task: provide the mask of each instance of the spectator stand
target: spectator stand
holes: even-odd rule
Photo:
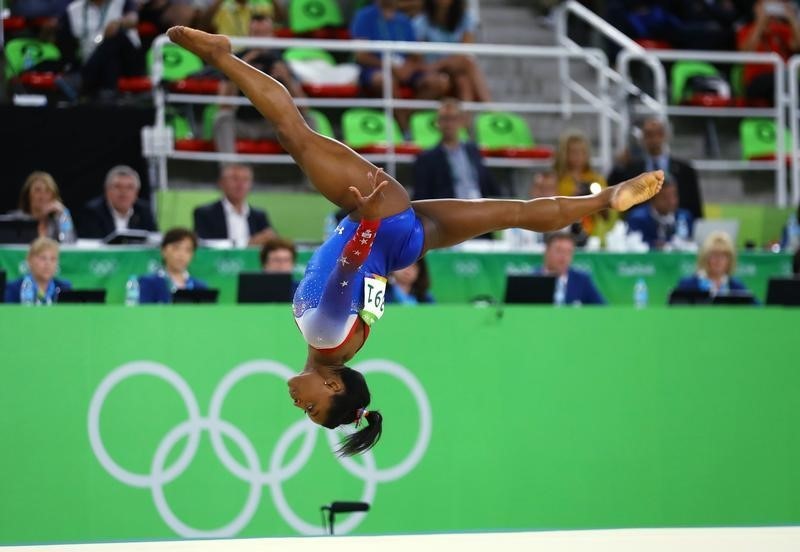
[[[602,166],[610,165],[612,124],[622,124],[622,118],[612,107],[608,91],[608,75],[610,70],[604,53],[596,49],[569,50],[563,47],[503,45],[417,43],[347,40],[292,39],[239,37],[231,39],[234,49],[248,47],[273,49],[314,48],[332,52],[378,51],[382,53],[384,80],[383,96],[379,98],[349,97],[312,97],[296,100],[297,105],[315,108],[372,109],[374,114],[383,114],[383,124],[378,125],[374,116],[360,119],[369,123],[362,127],[374,136],[373,143],[359,142],[356,147],[371,161],[382,164],[393,174],[398,163],[411,163],[421,148],[417,144],[405,142],[394,134],[394,113],[395,109],[435,110],[439,102],[391,97],[391,55],[395,52],[428,53],[432,52],[542,59],[564,59],[582,61],[596,70],[597,91],[582,90],[580,103],[570,104],[569,114],[583,114],[598,118],[598,141],[604,156],[597,163]],[[177,93],[160,85],[164,75],[162,50],[170,43],[163,35],[154,41],[152,74],[156,111],[155,125],[143,133],[145,153],[157,167],[158,184],[163,190],[168,182],[167,161],[173,159],[202,161],[289,164],[294,163],[286,153],[249,154],[208,151],[184,151],[176,149],[165,116],[168,106],[178,103],[208,105],[223,103],[249,106],[247,98],[239,97]],[[494,115],[487,125],[477,126],[477,141],[487,156],[487,166],[522,168],[550,165],[552,150],[535,145],[528,128],[521,130],[516,114],[552,113],[566,115],[562,101],[548,102],[510,102],[464,103],[465,111]],[[502,142],[502,133],[507,133],[507,143]]]
[[[616,59],[616,71],[610,71],[609,80],[619,85],[613,101],[623,120],[615,137],[615,148],[620,151],[626,147],[631,125],[631,111],[627,107],[628,98],[632,96],[641,101],[633,110],[637,114],[660,114],[673,117],[696,117],[710,120],[717,117],[740,118],[741,159],[694,159],[693,166],[700,171],[773,171],[775,176],[775,203],[782,208],[789,202],[786,186],[786,161],[793,158],[791,143],[796,144],[800,130],[797,119],[798,92],[796,79],[790,79],[788,93],[785,78],[787,64],[776,54],[679,50],[656,48],[646,49],[639,43],[629,38],[575,0],[568,0],[557,10],[557,42],[575,52],[582,48],[568,36],[568,17],[577,17],[590,26],[598,33],[622,49]],[[684,63],[683,70],[693,69],[695,75],[711,75],[712,63],[737,65],[745,62],[769,64],[775,67],[775,107],[763,107],[708,94],[699,96],[687,97],[682,94],[679,82],[673,82],[673,103],[668,102],[665,62]],[[630,62],[639,59],[652,73],[654,85],[653,96],[631,83]],[[796,204],[800,199],[800,176],[796,163],[792,163],[791,203]],[[792,139],[787,139],[786,122],[786,109],[787,105],[794,120]],[[570,82],[569,64],[561,60],[559,67],[561,80]],[[788,65],[792,75],[796,75],[799,63],[793,58]],[[673,77],[686,81],[687,75],[673,69]],[[753,126],[760,130],[752,133]]]

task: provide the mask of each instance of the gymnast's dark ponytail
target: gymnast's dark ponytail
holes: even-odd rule
[[[345,438],[337,453],[341,456],[350,456],[365,452],[374,446],[380,438],[382,431],[382,415],[377,411],[371,411],[366,408],[370,401],[370,394],[364,376],[360,373],[344,365],[336,371],[343,381],[344,391],[335,395],[332,401],[327,421],[323,425],[331,430],[339,426],[355,423],[357,427],[367,422],[365,426]]]

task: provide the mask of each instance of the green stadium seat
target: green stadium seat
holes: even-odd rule
[[[387,149],[385,121],[384,113],[376,110],[357,108],[346,110],[342,117],[342,130],[345,143],[357,151],[364,153],[385,153]],[[397,121],[393,120],[393,140],[396,153],[418,153],[421,149],[416,145],[404,143],[401,131]]]
[[[317,110],[308,110],[308,114],[315,126],[316,131],[324,136],[331,138],[335,138],[333,127],[327,116],[323,113]]]
[[[690,92],[687,88],[687,84],[692,77],[699,76],[710,76],[721,77],[720,73],[715,67],[708,63],[697,61],[678,61],[672,66],[671,73],[671,102],[674,104],[681,104],[690,101]]]
[[[16,38],[7,42],[4,47],[5,53],[6,65],[5,74],[7,79],[15,77],[19,75],[33,66],[43,61],[57,61],[61,59],[61,52],[54,44],[30,38]]]
[[[190,123],[186,117],[174,114],[168,117],[167,124],[172,127],[175,140],[189,139],[194,138]]]
[[[775,121],[768,119],[743,119],[740,124],[740,135],[742,151],[742,156],[744,160],[772,160],[776,158],[777,144],[777,135]],[[785,137],[785,151],[787,156],[787,160],[791,158],[792,146],[791,134],[787,128],[784,135]]]
[[[289,28],[295,34],[300,34],[307,33],[327,27],[340,27],[344,25],[344,21],[339,6],[335,0],[291,0],[289,7]]]
[[[202,77],[192,77],[204,69],[204,63],[199,57],[175,44],[168,43],[163,46],[162,52],[164,61],[162,80],[168,82],[170,90],[174,92],[189,94],[204,94],[213,95],[218,93],[220,80],[216,78]],[[153,51],[151,47],[147,54],[147,61],[148,73],[152,74]]]
[[[202,116],[202,139],[213,140],[214,132],[214,124],[216,116],[219,110],[219,106],[215,104],[210,104],[204,108]]]
[[[415,144],[424,149],[428,149],[436,146],[441,141],[441,133],[437,125],[437,111],[421,111],[413,114],[410,119],[410,125],[412,137]]]
[[[534,142],[528,124],[519,116],[515,114],[500,112],[484,113],[477,116],[476,121],[477,142],[483,154],[487,156],[500,157],[515,157],[539,159],[544,159],[552,157],[552,149],[547,147],[537,147]]]
[[[202,70],[204,66],[202,59],[185,49],[175,44],[167,43],[163,45],[162,53],[163,59],[163,80],[172,82],[184,79]],[[153,54],[152,47],[147,54],[147,63],[148,73],[152,74]]]
[[[411,135],[414,143],[422,149],[429,149],[438,145],[441,140],[441,132],[437,125],[437,111],[421,111],[413,114],[410,120]],[[466,129],[462,128],[460,134],[461,140],[469,140],[469,135]]]

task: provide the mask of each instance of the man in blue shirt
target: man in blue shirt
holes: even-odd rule
[[[677,183],[669,173],[665,178],[661,191],[653,197],[651,201],[632,210],[627,218],[628,232],[640,232],[644,242],[648,244],[651,249],[661,249],[676,238],[687,242],[692,238],[694,219],[691,212],[686,209],[679,208],[679,199]]]
[[[376,0],[373,4],[363,8],[356,13],[351,25],[350,33],[353,39],[390,41],[416,41],[414,29],[410,19],[397,9],[397,0]],[[435,99],[445,95],[451,84],[448,76],[444,73],[433,71],[420,54],[403,54],[397,53],[392,56],[393,91],[396,96],[401,85],[412,88],[418,98]],[[355,60],[361,66],[360,83],[369,93],[382,94],[383,81],[381,56],[374,52],[357,52]],[[401,126],[405,126],[404,121],[400,121]]]
[[[575,247],[575,241],[571,234],[563,232],[547,234],[543,268],[542,266],[537,273],[557,276],[554,300],[554,304],[577,305],[603,305],[607,303],[596,287],[591,277],[588,273],[571,268]]]

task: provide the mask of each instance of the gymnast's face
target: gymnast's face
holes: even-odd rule
[[[333,396],[343,391],[344,387],[340,378],[330,374],[326,377],[316,370],[309,370],[295,376],[288,381],[289,393],[294,405],[304,411],[314,423],[322,425],[327,419]]]

